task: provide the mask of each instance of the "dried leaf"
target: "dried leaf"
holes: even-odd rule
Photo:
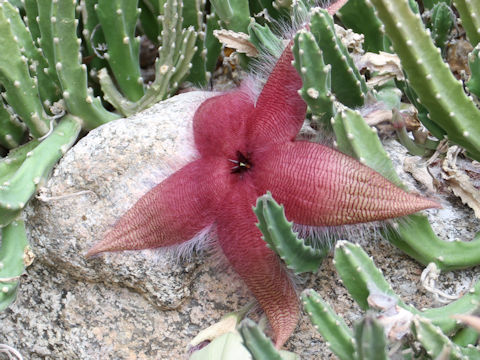
[[[363,48],[364,36],[363,34],[358,34],[354,32],[350,29],[346,29],[338,25],[334,24],[335,31],[337,35],[340,39],[344,46],[351,50],[355,54],[363,54],[364,52]]]
[[[410,173],[416,180],[427,188],[430,192],[434,192],[435,188],[434,187],[434,183],[433,178],[427,169],[425,161],[421,157],[417,156],[413,156],[405,158],[403,166],[404,171]]]
[[[475,185],[475,180],[467,173],[466,168],[471,172],[472,167],[467,166],[466,164],[462,164],[458,156],[461,150],[458,146],[453,146],[448,149],[446,157],[442,164],[443,171],[442,176],[447,182],[449,186],[455,195],[461,198],[462,202],[471,207],[474,211],[476,217],[480,219],[480,191]],[[480,168],[478,170],[480,173]]]
[[[240,32],[236,32],[229,30],[221,29],[223,30],[214,30],[213,33],[216,38],[223,44],[227,47],[235,49],[238,53],[244,53],[250,57],[254,57],[258,55],[258,52],[256,48],[249,40],[249,35]]]
[[[368,69],[372,73],[378,73],[366,83],[370,86],[375,86],[383,84],[393,78],[397,78],[399,80],[404,80],[404,75],[401,66],[400,60],[397,55],[380,51],[379,54],[368,52],[361,56],[356,63],[359,69]]]
[[[447,49],[447,61],[449,65],[452,72],[459,78],[461,73],[464,71],[465,73],[470,74],[470,69],[468,63],[468,55],[473,49],[472,45],[467,40],[459,39],[448,44]]]

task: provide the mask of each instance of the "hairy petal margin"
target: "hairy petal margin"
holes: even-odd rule
[[[137,250],[175,245],[189,240],[206,227],[214,222],[216,213],[230,186],[230,175],[228,165],[223,158],[215,157],[207,157],[191,162],[156,186],[139,199],[117,222],[113,228],[106,232],[103,239],[87,252],[87,257],[106,251]]]
[[[298,297],[286,269],[276,254],[266,246],[265,242],[261,238],[261,232],[255,225],[257,220],[252,209],[257,197],[255,190],[244,183],[239,183],[226,199],[223,206],[223,210],[218,217],[217,224],[218,240],[223,252],[234,269],[243,279],[265,312],[273,330],[276,347],[281,347],[290,336],[297,324],[299,316],[299,308]]]
[[[375,171],[349,156],[328,147],[313,143],[298,141],[272,146],[252,160],[255,165],[254,182],[259,193],[270,191],[276,200],[284,205],[287,218],[299,224],[314,226],[334,226],[375,221],[404,216],[428,208],[437,208],[441,206],[436,202],[421,196],[407,192],[392,183]]]

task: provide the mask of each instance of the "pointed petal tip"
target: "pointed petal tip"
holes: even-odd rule
[[[104,252],[110,251],[114,250],[109,246],[109,245],[105,240],[105,239],[98,242],[92,247],[88,250],[85,256],[88,260]]]
[[[407,193],[408,197],[403,200],[404,204],[409,204],[406,209],[407,214],[406,215],[420,211],[428,209],[439,209],[443,208],[442,204],[438,201],[434,199],[418,194],[414,193]]]

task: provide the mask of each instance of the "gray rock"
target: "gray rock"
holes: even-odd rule
[[[122,284],[144,295],[154,304],[163,308],[176,308],[184,297],[190,294],[187,285],[191,282],[193,264],[181,264],[167,253],[154,250],[105,254],[94,259],[87,260],[84,255],[102,236],[107,229],[148,190],[196,156],[193,144],[192,117],[197,105],[212,94],[196,92],[181,95],[161,103],[128,119],[119,119],[93,130],[68,152],[55,169],[51,178],[27,212],[28,236],[34,240],[33,248],[38,260],[78,279]],[[159,273],[158,268],[167,269]]]
[[[37,199],[32,201],[27,213],[28,232],[36,260],[22,281],[17,301],[0,316],[0,342],[16,348],[28,359],[185,359],[187,344],[200,330],[217,321],[228,312],[238,310],[252,298],[242,281],[233,271],[204,255],[194,255],[191,260],[178,260],[171,252],[154,250],[106,254],[87,261],[84,257],[85,252],[102,237],[102,233],[142,195],[163,178],[195,156],[192,144],[191,119],[195,109],[210,93],[193,92],[177,96],[129,119],[120,119],[92,131],[65,155]],[[361,240],[365,249],[374,259],[394,288],[406,301],[420,308],[436,305],[432,298],[417,286],[422,267],[385,241],[374,239],[368,231]],[[363,314],[339,281],[330,257],[317,274],[303,277],[301,287],[314,287],[350,325]],[[286,344],[286,348],[299,354],[302,359],[322,359],[333,358],[319,334],[314,330],[307,317],[303,316],[295,334]],[[469,288],[474,270],[456,272],[442,278],[444,291],[458,293]],[[440,223],[440,227],[448,228],[448,223]],[[394,161],[401,167],[401,158]],[[401,151],[392,145],[396,152]]]

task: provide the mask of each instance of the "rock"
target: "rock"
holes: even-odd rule
[[[181,264],[167,253],[154,250],[135,252],[111,253],[88,260],[83,255],[101,238],[103,233],[148,190],[196,156],[193,144],[192,119],[196,106],[212,94],[203,92],[191,92],[166,101],[128,119],[119,119],[93,130],[65,155],[54,171],[47,185],[41,189],[39,195],[27,212],[28,236],[34,240],[33,249],[39,261],[73,277],[88,281],[101,281],[111,283],[120,283],[142,294],[155,305],[167,309],[177,308],[184,297],[189,295],[188,285],[191,281],[194,264]],[[159,273],[158,268],[166,269]]]
[[[0,342],[17,349],[28,359],[185,359],[187,344],[199,331],[216,322],[226,313],[237,310],[253,299],[239,277],[229,268],[219,264],[204,254],[194,255],[188,260],[180,260],[169,251],[149,250],[102,255],[87,261],[83,255],[121,215],[144,193],[166,176],[195,156],[190,122],[195,108],[212,93],[190,92],[169,99],[131,118],[117,120],[92,131],[69,151],[54,170],[51,178],[27,210],[27,229],[36,260],[22,281],[17,301],[0,316]],[[404,300],[420,308],[436,304],[418,285],[422,267],[385,241],[374,239],[368,231],[360,241]],[[317,274],[302,277],[300,288],[313,287],[351,324],[363,314],[341,284],[329,257]],[[333,358],[319,334],[314,330],[307,317],[303,316],[295,334],[286,344],[286,348],[299,354],[302,359],[320,359]],[[474,269],[443,277],[445,292],[458,293],[469,288]],[[449,211],[464,219],[469,217],[453,206]],[[448,229],[446,220],[438,226]],[[400,168],[401,159],[394,159]],[[395,153],[403,151],[394,147]]]

